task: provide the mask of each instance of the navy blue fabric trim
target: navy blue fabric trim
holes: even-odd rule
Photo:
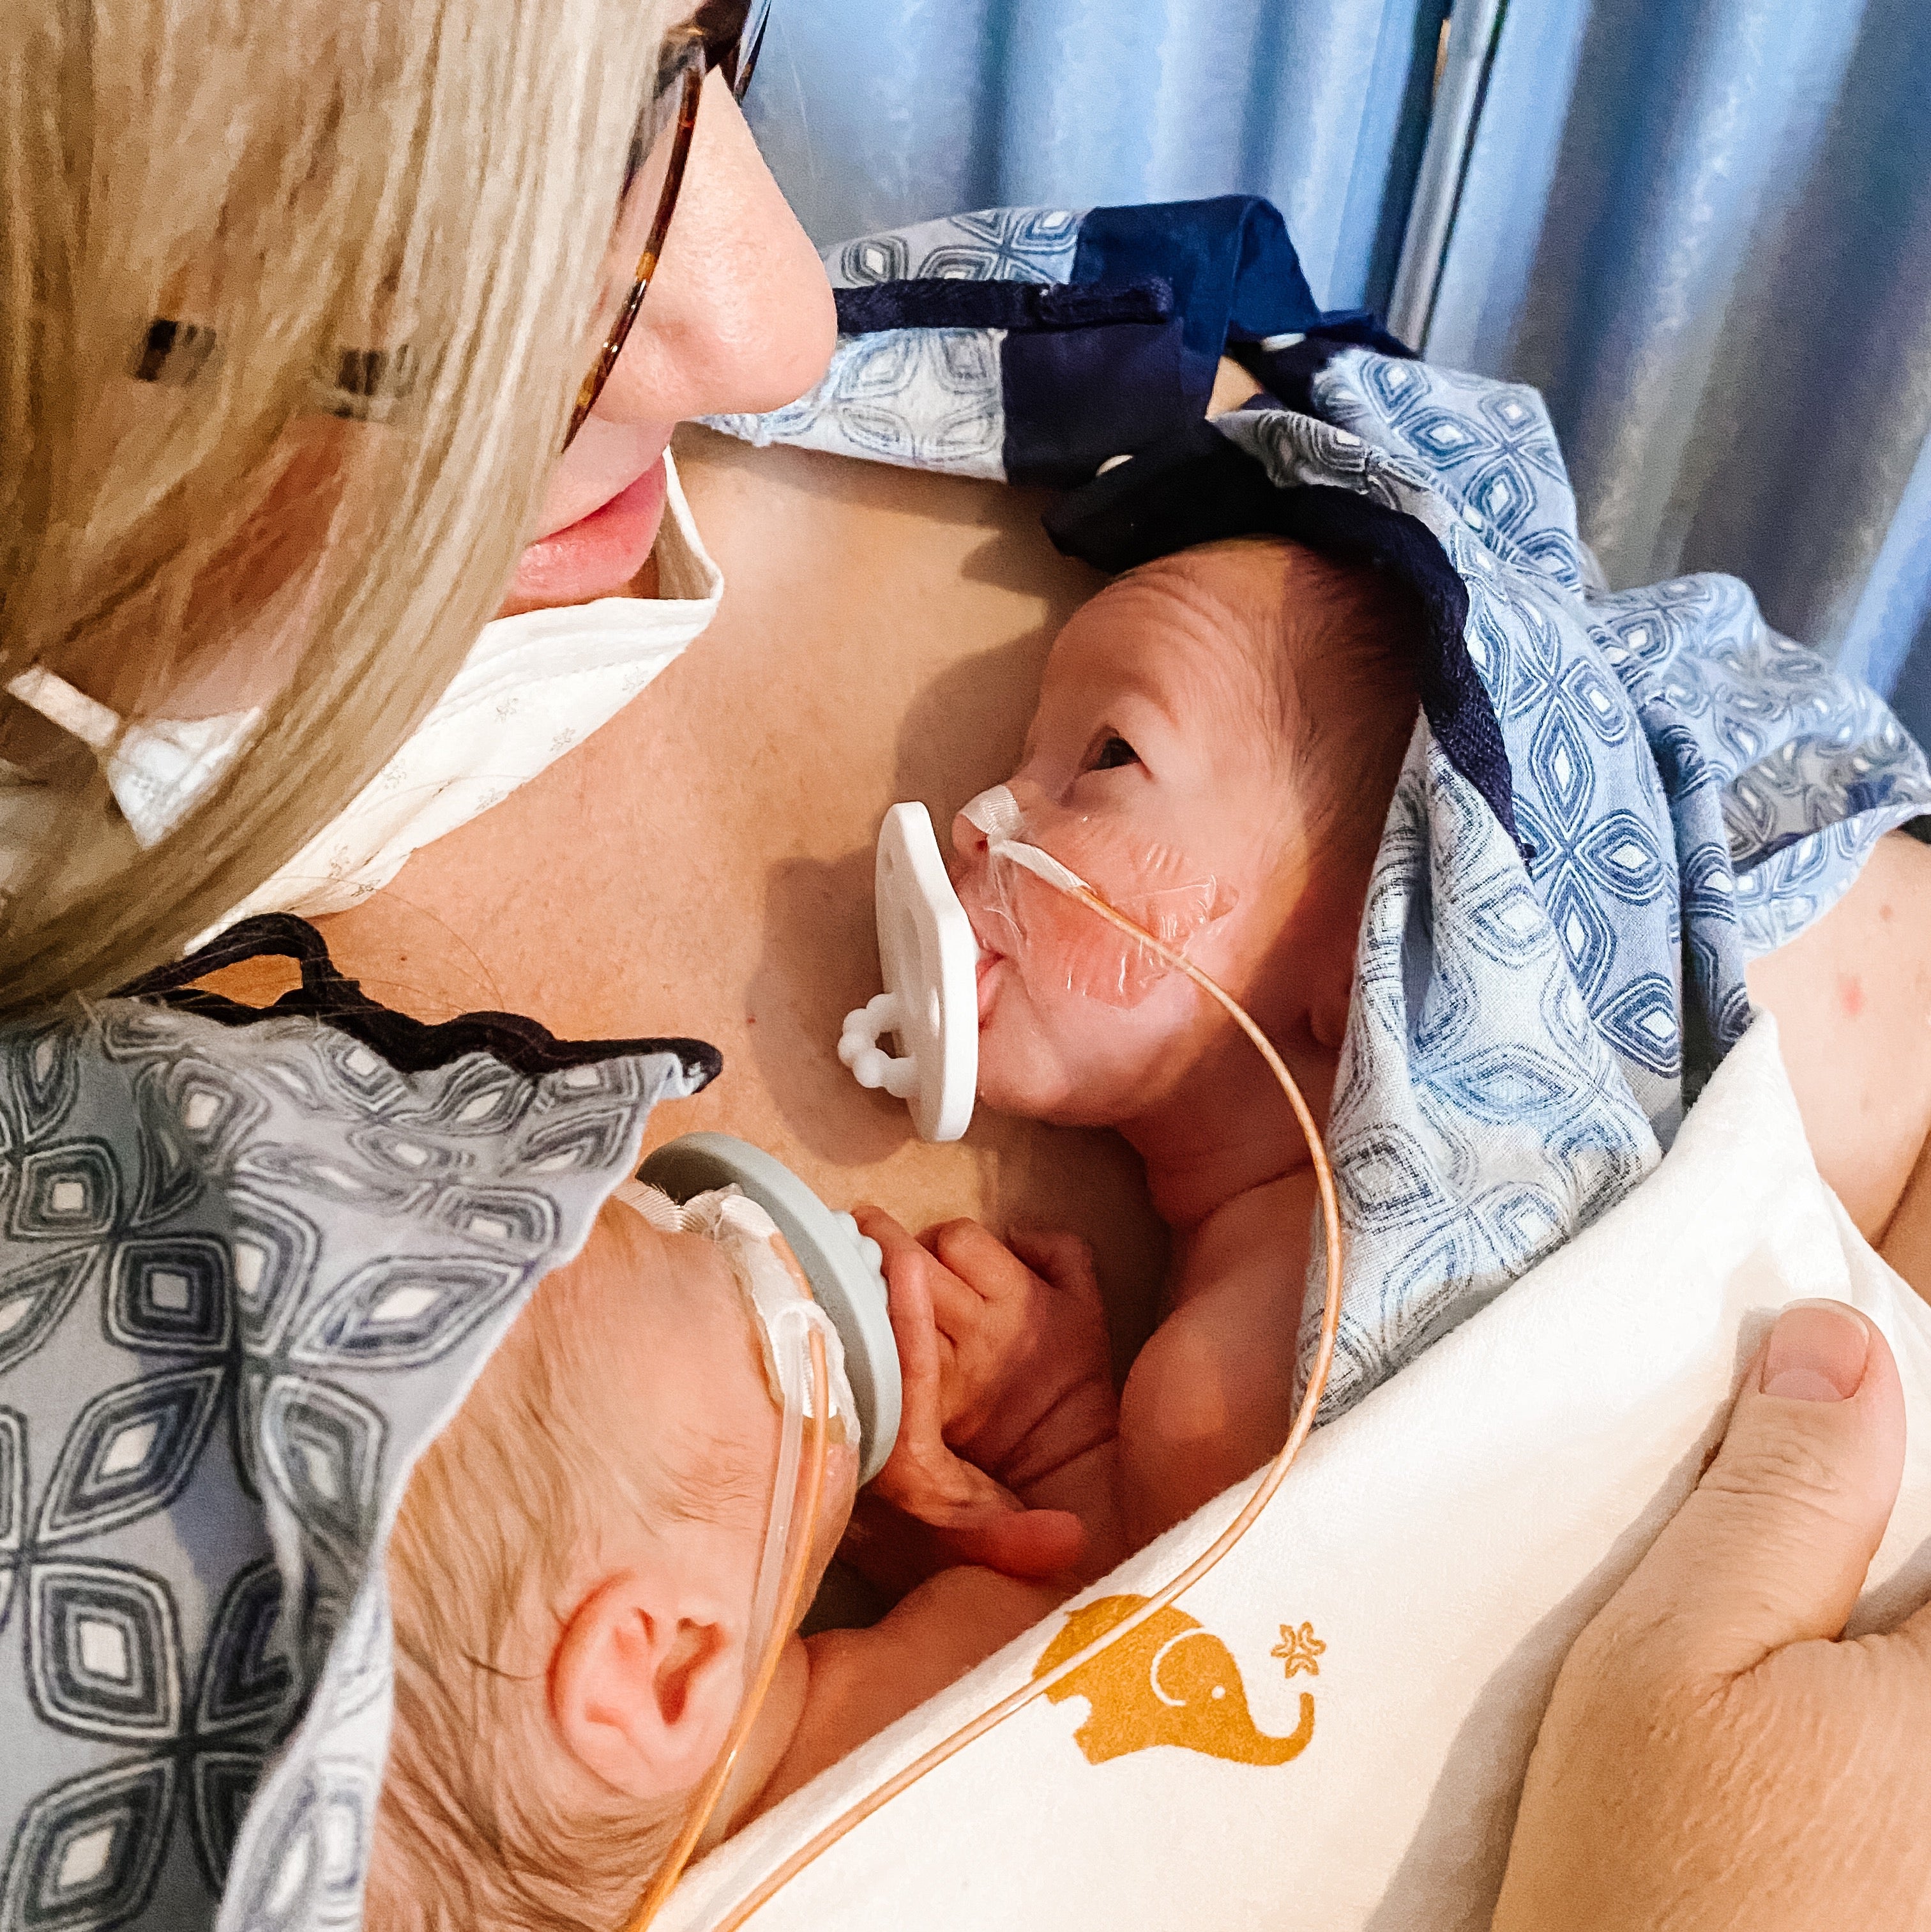
[[[1216,538],[1266,533],[1294,539],[1339,562],[1381,570],[1405,586],[1417,599],[1423,622],[1415,680],[1422,708],[1446,757],[1480,793],[1525,857],[1513,809],[1513,774],[1496,716],[1465,642],[1469,593],[1435,536],[1417,519],[1340,488],[1324,485],[1276,488],[1260,463],[1203,421],[1063,498],[1044,518],[1048,536],[1061,551],[1115,573]]]
[[[1315,327],[1322,320],[1281,215],[1270,204],[1257,197],[1230,195],[1201,200],[1092,209],[1082,222],[1069,281],[1115,285],[1156,275],[1168,279],[1183,326],[1182,370],[1192,414],[1204,412],[1219,356],[1229,341],[1245,341]]]
[[[1364,346],[1400,359],[1418,359],[1412,351],[1390,334],[1370,311],[1362,310],[1330,319],[1300,340],[1278,350],[1264,350],[1257,344],[1230,346],[1232,357],[1289,407],[1301,413],[1319,416],[1312,394],[1313,378],[1344,346]]]
[[[1307,332],[1309,336],[1335,344],[1362,346],[1398,359],[1421,359],[1418,352],[1390,333],[1375,311],[1365,309],[1326,312],[1316,328]]]
[[[851,336],[905,328],[963,328],[1024,332],[1076,329],[1117,324],[1162,322],[1174,313],[1172,283],[1162,276],[1150,276],[1127,283],[1078,286],[1012,280],[976,280],[938,278],[891,280],[835,290],[839,333]]]
[[[671,1053],[680,1060],[694,1091],[715,1079],[722,1067],[721,1054],[707,1042],[679,1037],[577,1042],[559,1040],[535,1020],[517,1014],[478,1011],[432,1025],[380,1005],[337,969],[319,932],[292,914],[273,914],[244,920],[187,958],[142,976],[121,989],[117,997],[139,998],[238,1027],[290,1014],[314,1018],[358,1040],[404,1074],[444,1066],[471,1052],[484,1052],[531,1077],[621,1057]],[[299,964],[302,982],[266,1008],[254,1008],[187,983],[225,967],[260,957],[284,957]]]
[[[1177,319],[1152,326],[1125,324],[1087,330],[1009,334],[1003,344],[1001,370],[1006,429],[1003,458],[1008,482],[1064,488],[1085,483],[1107,458],[1135,450],[1200,411],[1190,406],[1183,374],[1181,323]]]
[[[1093,208],[1083,219],[1065,297],[1103,294],[1150,284],[1165,286],[1178,329],[1174,348],[1093,339],[1048,346],[1012,334],[1006,342],[1006,476],[1015,482],[1083,483],[1106,457],[1141,450],[1204,415],[1221,355],[1233,353],[1290,404],[1306,407],[1309,375],[1340,344],[1360,343],[1404,358],[1411,353],[1365,310],[1327,314],[1318,308],[1281,215],[1256,196],[1227,196],[1195,201]],[[960,283],[890,285],[940,289],[946,314],[970,314],[973,288],[1000,286]],[[1306,338],[1282,355],[1259,350],[1260,341],[1287,334]],[[880,313],[910,314],[893,304]]]

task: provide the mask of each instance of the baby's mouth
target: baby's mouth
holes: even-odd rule
[[[982,1029],[985,1024],[997,992],[996,968],[1004,962],[1004,956],[990,952],[982,952],[977,967],[977,1001],[979,1019]]]
[[[1006,956],[998,947],[988,941],[985,928],[987,921],[981,908],[962,901],[979,952],[976,970],[979,1019],[983,1024],[991,1000],[991,975]]]

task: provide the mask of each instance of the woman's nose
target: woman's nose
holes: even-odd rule
[[[612,420],[664,422],[713,413],[764,412],[795,400],[822,376],[836,338],[835,310],[822,263],[763,160],[741,112],[717,72],[706,80],[685,176],[658,267],[624,350],[592,412]]]

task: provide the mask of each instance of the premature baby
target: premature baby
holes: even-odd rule
[[[1420,617],[1402,586],[1279,538],[1213,542],[1142,566],[1119,578],[1073,616],[1053,646],[1022,764],[1010,782],[1028,842],[1045,848],[1154,934],[1186,953],[1249,1010],[1324,1119],[1346,1023],[1364,896],[1416,712],[1411,638]],[[1144,1158],[1152,1201],[1174,1237],[1162,1322],[1126,1378],[1117,1440],[1087,1458],[1111,1463],[1111,1513],[1085,1505],[1086,1522],[1105,1522],[1105,1546],[1080,1544],[1073,1522],[1006,1521],[1013,1506],[938,1448],[917,1465],[908,1444],[877,1486],[909,1515],[951,1528],[953,1546],[1018,1568],[1043,1551],[1090,1570],[1144,1543],[1259,1466],[1285,1439],[1316,1192],[1308,1150],[1285,1099],[1256,1051],[1218,1007],[1093,914],[1012,864],[989,858],[985,835],[962,814],[955,825],[958,889],[981,947],[979,1094],[995,1108],[1057,1123],[1117,1128]],[[1066,1240],[1020,1245],[1017,1261],[981,1228],[957,1222],[916,1244],[885,1216],[860,1217],[885,1250],[900,1336],[931,1304],[945,1348],[966,1348],[988,1275],[1033,1262],[1043,1297],[1080,1264]],[[948,1438],[973,1457],[988,1438],[970,1432]],[[1007,1433],[1038,1410],[1000,1418]]]
[[[606,1204],[580,1258],[544,1280],[410,1479],[388,1552],[396,1655],[394,1718],[370,1869],[365,1918],[371,1932],[618,1928],[628,1923],[727,1738],[744,1695],[757,1574],[778,1462],[780,1425],[748,1298],[723,1251],[700,1233],[663,1233],[622,1198]],[[791,1637],[721,1807],[726,1828],[743,1823],[1039,1621],[1070,1588],[955,1565],[913,1588],[874,1628]],[[1034,1383],[1036,1351],[1051,1357],[1054,1421],[1025,1434],[975,1474],[1020,1525],[1077,1524],[1076,1543],[1104,1545],[1105,1522],[1086,1521],[1078,1464],[1054,1432],[1108,1444],[1116,1427],[1104,1315],[1089,1274],[1041,1305],[1030,1272],[999,1250],[969,1359],[940,1364],[928,1329],[904,1365],[907,1455],[985,1412],[1010,1412]],[[805,1601],[838,1543],[853,1506],[856,1449],[832,1447]]]
[[[725,1826],[741,1825],[1030,1627],[1075,1588],[1261,1464],[1285,1436],[1315,1195],[1307,1148],[1261,1059],[1216,1006],[1042,881],[989,857],[982,834],[961,818],[958,886],[980,943],[980,1094],[996,1107],[1063,1123],[1117,1126],[1144,1156],[1153,1199],[1174,1236],[1163,1318],[1115,1396],[1104,1316],[1089,1256],[1071,1236],[995,1237],[967,1221],[913,1238],[877,1210],[860,1219],[882,1246],[905,1387],[898,1445],[853,1520],[853,1453],[836,1450],[815,1546],[817,1569],[838,1543],[900,1601],[874,1628],[792,1637],[724,1808]],[[367,1923],[382,1928],[621,1927],[659,1865],[738,1710],[780,1430],[745,1302],[724,1256],[698,1234],[664,1234],[622,1202],[607,1206],[581,1258],[547,1278],[410,1482],[389,1553],[397,1663],[394,1734],[372,1858]],[[1014,793],[1024,833],[1213,975],[1265,1029],[1324,1118],[1348,1012],[1357,932],[1377,846],[1417,709],[1409,665],[1417,615],[1400,587],[1276,538],[1201,545],[1125,574],[1075,616],[1055,644]]]

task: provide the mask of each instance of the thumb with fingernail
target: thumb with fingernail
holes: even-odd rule
[[[1799,1640],[1837,1636],[1854,1606],[1896,1500],[1904,1460],[1904,1407],[1897,1372],[1885,1338],[1866,1318],[1843,1304],[1813,1300],[1786,1307],[1744,1378],[1720,1447],[1701,1481],[1615,1600],[1634,1624],[1645,1626],[1666,1652],[1657,1663],[1692,1662],[1699,1671],[1733,1673],[1749,1669],[1771,1650]]]
[[[1931,1924],[1931,1842],[1919,1827],[1919,1795],[1931,1781],[1931,1664],[1923,1611],[1892,1636],[1839,1642],[1897,1498],[1905,1454],[1904,1396],[1890,1347],[1873,1322],[1846,1304],[1815,1300],[1786,1307],[1745,1373],[1721,1444],[1693,1493],[1572,1649],[1558,1677],[1528,1772],[1492,1932],[1787,1931],[1852,1923],[1870,1932]]]

